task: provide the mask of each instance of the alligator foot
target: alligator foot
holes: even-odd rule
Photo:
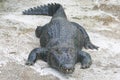
[[[28,57],[28,59],[25,64],[28,65],[33,65],[36,61],[36,60],[40,58],[45,61],[46,61],[47,53],[47,49],[43,48],[36,48],[32,50]]]
[[[91,56],[87,53],[83,51],[79,51],[78,54],[78,58],[77,59],[81,64],[81,68],[84,69],[89,68],[91,66],[92,62]]]
[[[35,63],[31,61],[26,61],[26,63],[25,64],[29,66],[33,65]]]

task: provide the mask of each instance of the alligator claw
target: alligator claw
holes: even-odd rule
[[[30,66],[34,64],[34,62],[29,61],[28,60],[25,64]]]

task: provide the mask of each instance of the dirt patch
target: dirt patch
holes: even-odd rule
[[[109,25],[111,23],[117,23],[115,22],[119,23],[118,22],[114,17],[104,14],[99,14],[101,15],[89,16],[77,17],[73,17],[71,18],[79,20],[83,19],[87,19],[85,20],[89,19],[93,20],[92,19],[99,22],[102,22],[103,25]]]
[[[119,18],[120,21],[120,11],[119,13],[120,9],[120,5],[116,5],[108,4],[101,4],[98,6],[99,5],[95,5],[93,8],[93,10],[99,10],[97,9],[110,13]]]
[[[38,75],[40,74],[34,71],[34,70],[29,68],[29,67],[26,66],[26,67],[23,65],[17,64],[14,62],[9,62],[9,63],[5,65],[5,66],[0,68],[1,74],[0,72],[0,76],[1,80],[18,80],[16,79],[23,80],[34,80],[32,79],[37,80],[41,80],[39,79],[44,80],[60,80],[58,78],[53,76],[54,75],[42,75],[44,76]]]
[[[102,16],[94,16],[93,19],[95,19],[95,20],[103,22],[103,25],[108,25],[108,24],[113,22],[117,22],[113,17],[105,15],[100,15]]]

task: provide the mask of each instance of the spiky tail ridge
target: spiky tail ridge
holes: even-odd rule
[[[60,7],[63,7],[59,4],[55,3],[53,4],[54,3],[46,5],[34,7],[24,11],[23,12],[24,15],[44,15],[53,16]]]

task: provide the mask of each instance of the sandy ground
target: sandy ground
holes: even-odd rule
[[[118,0],[0,0],[0,80],[120,80],[120,1]],[[27,58],[29,53],[33,48],[38,47],[39,47],[39,39],[36,38],[34,33],[36,28],[36,26],[41,25],[41,26],[45,24],[50,21],[51,17],[45,16],[32,16],[22,15],[21,12],[25,9],[35,6],[49,3],[50,2],[54,2],[61,3],[65,9],[65,11],[67,15],[69,20],[72,21],[76,22],[82,25],[87,31],[90,37],[92,42],[100,47],[98,51],[94,50],[88,50],[82,49],[87,52],[92,56],[93,62],[92,66],[88,69],[80,69],[80,63],[76,64],[74,73],[69,75],[65,75],[51,68],[50,68],[48,64],[40,60],[34,65],[32,66],[27,66],[24,64]]]

